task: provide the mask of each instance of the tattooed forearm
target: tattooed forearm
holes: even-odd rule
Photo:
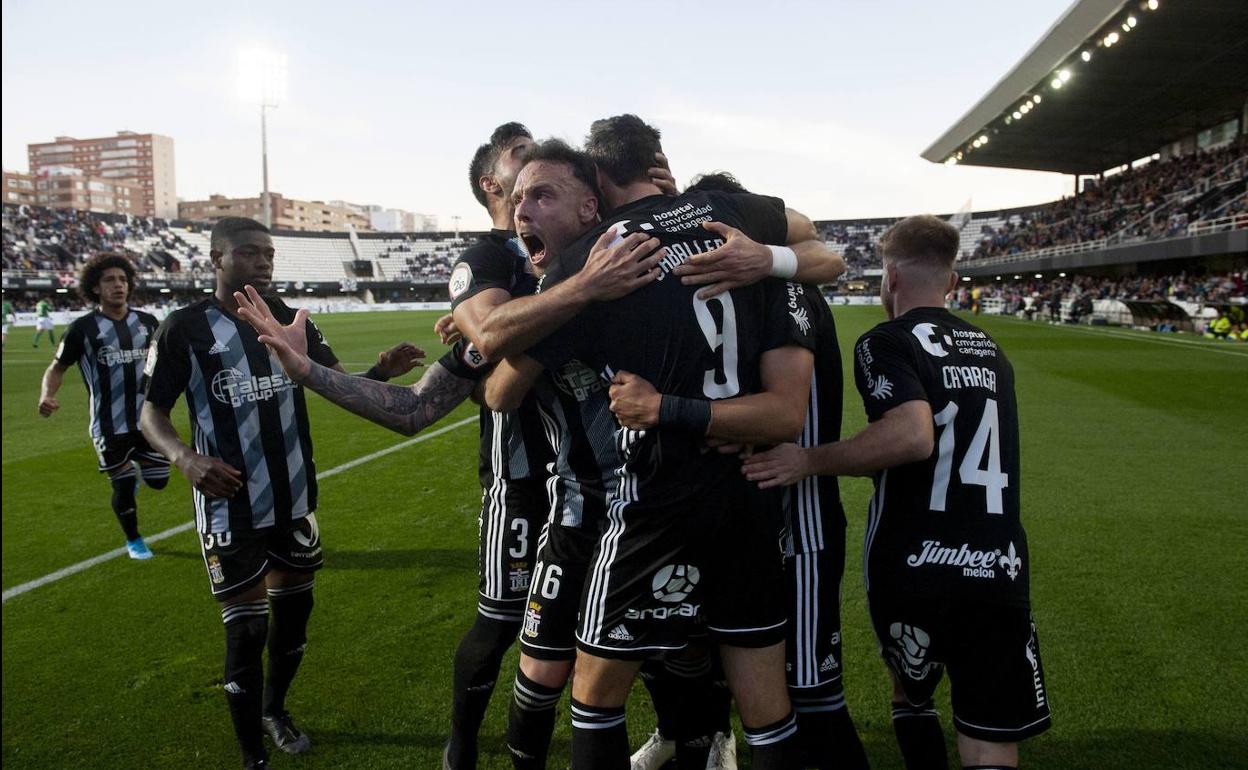
[[[339,372],[314,362],[303,384],[344,409],[380,425],[405,435],[413,435],[445,416],[466,399],[476,385],[475,381],[455,376],[439,363],[434,363],[416,384],[409,386],[391,385]]]

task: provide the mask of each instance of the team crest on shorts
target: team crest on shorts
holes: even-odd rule
[[[526,636],[532,638],[538,636],[538,630],[541,620],[541,605],[535,602],[530,601],[524,617],[522,633]]]
[[[531,576],[528,568],[524,566],[514,566],[509,572],[510,590],[516,592],[527,591],[530,585]]]
[[[213,584],[220,584],[224,582],[225,578],[219,559],[216,555],[210,555],[207,559],[207,565],[210,578]]]

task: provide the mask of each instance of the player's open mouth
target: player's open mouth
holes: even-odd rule
[[[546,254],[546,248],[544,243],[541,238],[531,233],[521,234],[521,238],[529,255],[531,263],[540,264],[544,261]]]

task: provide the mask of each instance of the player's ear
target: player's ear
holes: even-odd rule
[[[598,215],[599,203],[596,196],[592,195],[586,195],[582,200],[579,210],[579,218],[582,223],[587,224],[597,221]]]
[[[951,273],[946,290],[946,295],[956,289],[959,280],[959,276],[956,270],[955,271],[951,271]]]
[[[210,250],[209,254],[210,260],[215,270],[216,269],[221,269],[221,261],[223,257],[223,253],[218,250]]]
[[[493,174],[487,174],[481,176],[478,181],[479,187],[486,193],[501,197],[502,193],[502,188]]]

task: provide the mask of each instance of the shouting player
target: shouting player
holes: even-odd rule
[[[270,283],[275,253],[269,229],[251,219],[227,216],[213,226],[210,245],[217,286],[213,296],[173,312],[161,326],[145,370],[149,382],[140,425],[146,438],[175,464],[193,486],[196,525],[212,594],[221,604],[226,636],[224,689],[245,767],[268,767],[264,733],[285,753],[300,753],[310,748],[310,739],[295,726],[284,702],[303,657],[313,600],[313,574],[322,567],[322,550],[316,518],[317,482],[303,388],[283,375],[278,363],[250,325],[239,318],[235,293],[248,284],[266,289]],[[366,376],[385,379],[409,371],[422,353],[406,343],[386,352]],[[309,355],[326,366],[342,369],[318,329],[308,320]],[[182,442],[169,413],[183,393],[190,411],[193,448]],[[279,319],[292,322],[296,313],[279,300],[266,297],[263,301]],[[267,678],[261,660],[267,643],[269,655]]]
[[[703,417],[691,403],[687,428],[641,434],[607,423],[601,427],[614,435],[622,462],[609,470],[619,480],[607,503],[607,521],[597,545],[582,603],[573,694],[573,767],[627,768],[628,750],[622,708],[640,661],[658,651],[684,648],[695,620],[710,615],[755,753],[755,767],[787,766],[793,728],[783,677],[783,613],[768,601],[749,597],[780,590],[779,551],[772,527],[754,512],[748,488],[734,483],[735,459],[703,452],[695,424]],[[609,379],[616,369],[636,371],[685,396],[728,397],[757,388],[759,356],[772,345],[758,329],[767,308],[761,286],[708,300],[672,275],[691,256],[727,246],[720,231],[703,229],[703,222],[738,224],[760,242],[814,241],[809,219],[787,212],[778,199],[696,193],[666,199],[644,175],[644,162],[659,149],[658,132],[631,115],[595,122],[587,145],[606,199],[617,207],[608,220],[560,255],[546,282],[574,273],[601,236],[651,235],[668,247],[656,282],[619,300],[589,307],[561,330],[500,367],[487,379],[486,400],[498,409],[513,405],[545,368],[553,372],[576,360],[596,377]],[[542,254],[549,246],[537,231],[525,239],[531,254]],[[548,205],[544,188],[525,189],[537,209]],[[789,267],[803,260],[788,249],[778,254]],[[798,401],[792,433],[799,432],[804,403]],[[728,570],[733,561],[754,565],[752,570]],[[525,220],[520,201],[516,219]]]
[[[153,556],[139,532],[137,520],[137,474],[152,489],[164,489],[169,480],[169,461],[153,449],[139,431],[139,417],[144,399],[140,386],[143,363],[148,353],[149,342],[158,325],[155,316],[129,307],[129,299],[137,277],[132,261],[120,254],[100,253],[85,262],[79,275],[79,294],[96,308],[73,322],[65,332],[55,357],[43,375],[38,412],[48,418],[60,407],[57,395],[68,367],[77,364],[89,395],[89,431],[97,453],[99,471],[107,474],[113,489],[111,505],[124,533],[129,558],[144,560]]]
[[[953,267],[958,247],[957,229],[934,217],[918,215],[895,224],[879,240],[884,270],[880,296],[889,319],[862,336],[855,347],[855,377],[870,423],[851,439],[807,449],[784,445],[746,460],[744,472],[764,487],[791,484],[812,475],[874,475],[876,492],[870,503],[865,548],[866,585],[873,625],[894,682],[894,729],[908,768],[946,768],[945,746],[931,697],[946,668],[951,678],[953,717],[963,767],[1017,768],[1018,741],[1044,731],[1051,725],[1048,698],[1029,598],[1029,553],[1020,519],[1018,421],[1012,368],[998,344],[984,331],[946,311],[943,299],[958,284]]]

